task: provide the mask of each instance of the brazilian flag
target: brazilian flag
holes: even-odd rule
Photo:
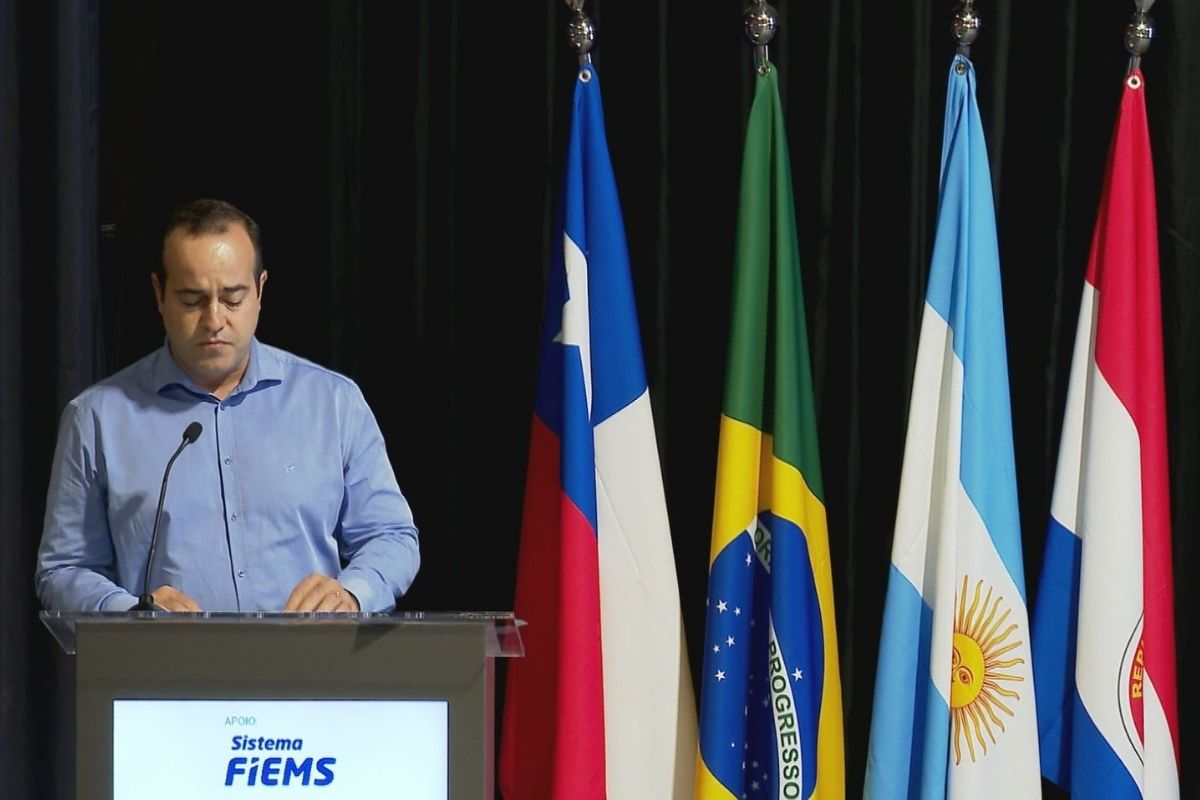
[[[708,585],[704,670],[702,676],[697,798],[712,799],[844,797],[843,727],[826,514],[820,468],[787,141],[775,70],[769,63],[759,72],[745,140],[737,231],[730,344],[722,415]]]

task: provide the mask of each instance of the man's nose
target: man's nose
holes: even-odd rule
[[[221,330],[224,326],[225,320],[223,307],[219,301],[214,301],[204,305],[200,321],[202,326],[205,330],[215,332]]]

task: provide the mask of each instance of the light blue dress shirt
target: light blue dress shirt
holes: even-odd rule
[[[73,611],[117,611],[132,608],[140,594],[164,469],[192,420],[204,426],[198,440],[184,449],[171,468],[149,589],[168,584],[192,597],[202,609],[213,611],[280,611],[297,583],[312,572],[335,577],[356,596],[363,611],[388,611],[411,584],[419,565],[418,535],[409,506],[397,484],[378,425],[357,385],[346,377],[252,339],[249,366],[240,383],[223,402],[194,385],[179,368],[165,346],[77,396],[62,413],[34,584],[45,609]]]

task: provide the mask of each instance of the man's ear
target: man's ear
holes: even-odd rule
[[[263,270],[259,277],[257,290],[260,302],[262,297],[263,292],[268,275],[267,271]]]
[[[163,287],[160,283],[157,273],[152,272],[150,276],[151,282],[154,292],[156,302],[161,313],[164,298],[163,295]]]

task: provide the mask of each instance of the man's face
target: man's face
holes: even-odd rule
[[[267,275],[263,273],[256,288],[254,278],[255,252],[249,236],[241,225],[231,224],[226,232],[191,236],[181,229],[173,230],[164,244],[163,259],[166,280],[163,286],[155,273],[151,278],[173,358],[188,377],[198,385],[222,399],[237,385],[248,363],[250,344],[258,322],[261,305],[261,294]]]

